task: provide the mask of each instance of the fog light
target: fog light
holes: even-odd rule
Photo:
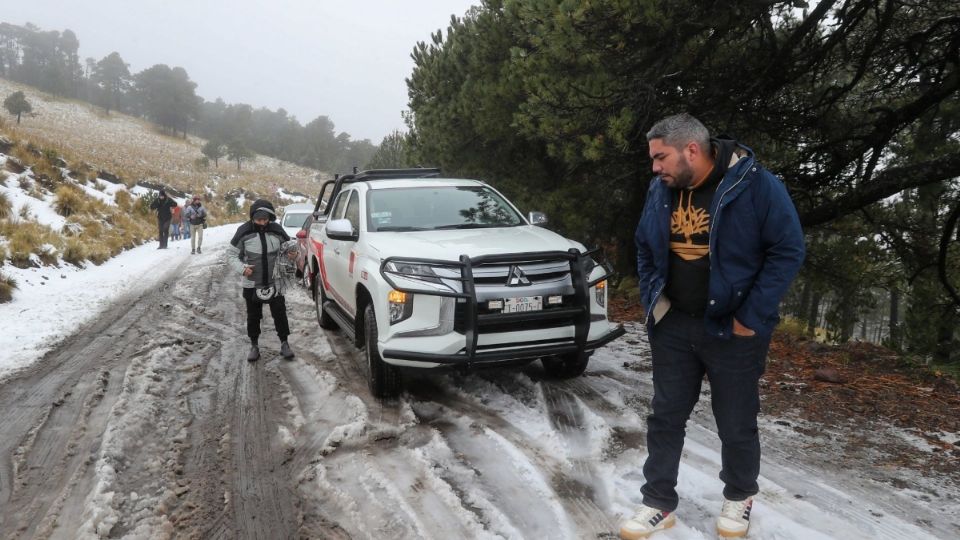
[[[595,286],[595,296],[596,302],[600,307],[605,307],[606,293],[606,288],[607,282],[605,280],[598,282]]]
[[[401,291],[391,290],[388,294],[390,325],[395,324],[409,318],[412,314],[413,295]]]
[[[548,296],[547,299],[547,304],[550,305],[557,305],[562,304],[562,296]]]
[[[503,301],[501,300],[492,300],[488,302],[488,306],[487,306],[489,310],[501,310],[503,307]]]

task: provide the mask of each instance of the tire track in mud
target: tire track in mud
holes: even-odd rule
[[[45,355],[44,360],[9,377],[0,383],[0,406],[6,412],[0,420],[0,455],[9,456],[0,465],[0,529],[7,537],[54,537],[63,519],[76,522],[92,477],[90,469],[99,448],[99,439],[107,420],[107,413],[120,392],[120,380],[126,356],[135,354],[142,333],[138,328],[154,316],[142,301],[150,294],[123,298],[115,304],[119,317],[103,318],[86,325],[84,329],[68,339],[57,349]],[[162,288],[180,269],[176,268],[159,280]]]

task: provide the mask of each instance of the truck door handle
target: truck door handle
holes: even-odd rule
[[[336,255],[339,255],[340,253],[340,249],[338,248],[334,248],[334,250],[333,250]]]

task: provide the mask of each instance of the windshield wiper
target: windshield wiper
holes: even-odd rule
[[[513,225],[505,224],[490,224],[468,223],[460,224],[445,225],[433,227],[433,229],[437,230],[458,229],[467,229],[490,228],[508,227]]]
[[[400,232],[417,231],[421,231],[430,230],[430,229],[421,227],[407,226],[381,226],[377,228],[376,232]]]

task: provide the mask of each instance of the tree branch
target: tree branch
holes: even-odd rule
[[[955,307],[960,307],[960,295],[955,288],[950,282],[947,275],[947,253],[950,242],[960,214],[960,202],[959,200],[952,210],[945,224],[943,233],[940,240],[938,260],[938,275],[941,282],[953,301]]]
[[[820,225],[893,195],[904,190],[960,176],[960,154],[953,154],[920,163],[888,168],[879,173],[872,181],[856,188],[834,199],[827,201],[800,213],[801,223],[806,227]]]

